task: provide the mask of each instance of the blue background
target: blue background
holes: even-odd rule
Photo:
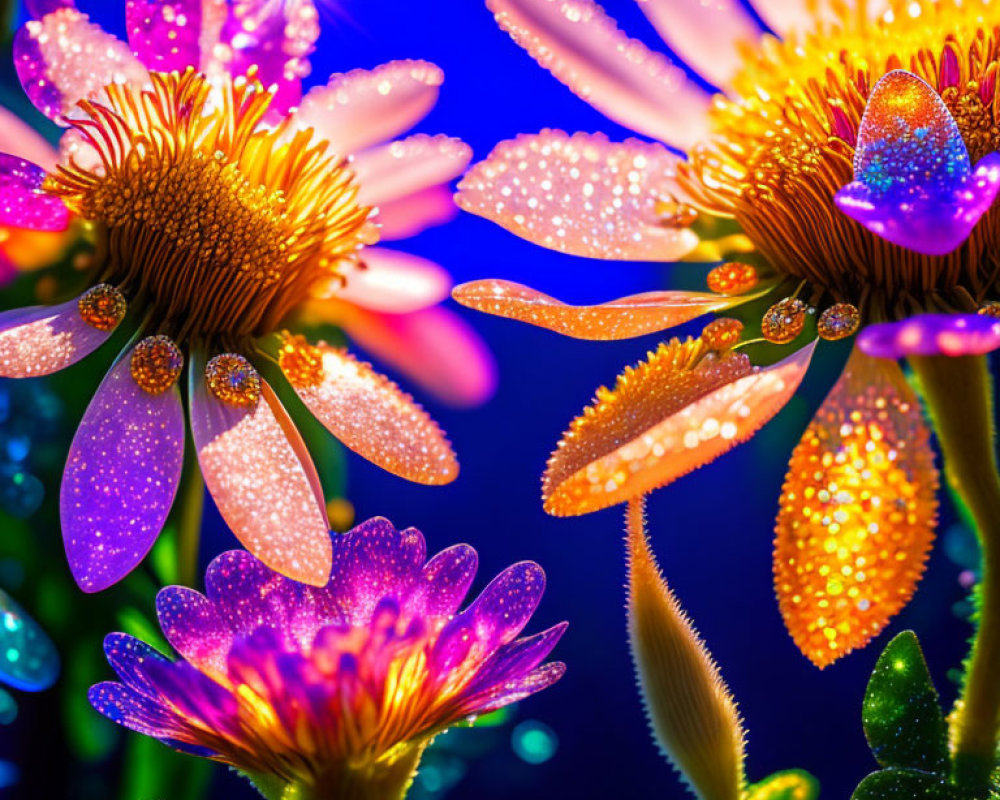
[[[567,676],[553,688],[521,704],[519,718],[541,720],[555,731],[560,744],[554,758],[541,765],[527,765],[513,754],[508,741],[470,764],[466,778],[447,795],[455,800],[505,798],[679,798],[688,796],[647,735],[625,637],[623,545],[620,508],[572,519],[549,518],[540,508],[539,479],[550,451],[571,418],[589,401],[595,388],[644,355],[657,338],[609,344],[567,340],[542,330],[460,311],[490,343],[499,364],[500,383],[497,395],[480,409],[456,410],[425,403],[449,433],[461,458],[463,472],[452,486],[428,489],[403,482],[349,454],[349,494],[360,520],[377,514],[424,531],[432,551],[462,540],[475,545],[482,559],[477,589],[510,562],[533,558],[545,567],[550,583],[531,630],[569,619],[571,627],[554,655],[568,664]],[[650,533],[664,571],[712,650],[740,706],[749,733],[747,767],[751,781],[783,768],[804,767],[821,779],[824,798],[844,798],[874,765],[861,729],[860,706],[866,680],[888,634],[821,673],[799,654],[783,627],[772,592],[771,547],[774,515],[789,453],[847,353],[844,346],[823,348],[800,396],[752,442],[654,495],[650,505]],[[328,74],[400,58],[430,59],[446,71],[441,101],[418,130],[462,137],[482,160],[497,141],[546,127],[605,132],[615,139],[633,135],[596,113],[540,68],[502,32],[480,0],[397,1],[347,0],[323,11],[324,30],[311,79],[323,82]],[[499,276],[531,284],[571,302],[595,301],[669,285],[698,288],[705,278],[702,266],[601,262],[562,255],[527,244],[484,220],[464,214],[448,226],[426,232],[402,247],[442,263],[459,281]],[[963,658],[968,628],[950,608],[964,596],[956,581],[958,570],[938,548],[914,602],[890,627],[889,634],[913,626],[921,636],[932,672],[949,703],[955,694],[944,674]],[[607,0],[605,6],[630,34],[659,47],[655,34],[632,0]],[[206,534],[204,559],[237,543],[215,518]],[[215,797],[253,796],[220,768]],[[97,19],[121,34],[121,10],[102,6]]]

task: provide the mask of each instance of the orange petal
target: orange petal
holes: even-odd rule
[[[594,404],[573,422],[550,459],[543,481],[543,498],[546,511],[557,516],[579,515],[620,503],[665,485],[709,462],[751,436],[788,402],[808,368],[815,342],[770,367],[754,369],[744,354],[704,355],[704,347],[698,340],[681,342],[675,339],[650,355],[647,360],[621,374],[614,389],[599,388]]]
[[[313,346],[300,337],[287,339],[280,356],[281,367],[292,386],[308,408],[327,429],[350,449],[393,474],[424,484],[447,484],[457,477],[458,465],[455,455],[441,430],[425,411],[388,379],[344,352],[323,343]]]
[[[731,298],[708,293],[676,291],[654,291],[625,297],[597,305],[572,306],[524,285],[497,279],[488,279],[463,284],[452,289],[452,297],[463,305],[487,313],[536,325],[574,338],[594,340],[615,340],[635,337],[673,327],[710,312],[729,308],[751,298]]]
[[[781,498],[774,552],[775,587],[785,624],[802,653],[821,668],[872,639],[909,600],[921,575],[934,536],[938,477],[919,403],[895,361],[872,358],[855,349],[840,379],[819,409],[792,455]]]
[[[204,363],[195,358],[190,369],[190,400],[192,433],[205,482],[223,518],[243,545],[268,566],[286,576],[309,584],[321,586],[327,582],[332,562],[332,546],[315,470],[297,434],[289,441],[292,424],[270,387],[261,379],[262,395],[252,407],[237,407],[220,401],[207,390],[204,378]]]

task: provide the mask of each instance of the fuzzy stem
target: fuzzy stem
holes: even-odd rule
[[[910,362],[919,378],[923,395],[932,418],[944,458],[945,475],[956,492],[966,504],[974,521],[982,552],[982,573],[978,627],[974,637],[963,690],[951,720],[952,738],[955,746],[954,778],[957,783],[977,793],[986,794],[996,761],[997,729],[1000,718],[1000,481],[994,447],[992,384],[985,356],[949,357],[911,357]]]
[[[180,584],[186,586],[193,586],[198,576],[198,562],[203,513],[205,487],[196,457],[185,465],[183,484],[181,491],[181,509],[178,523],[177,556],[178,562],[177,577]]]

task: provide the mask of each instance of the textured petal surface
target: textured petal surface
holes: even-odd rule
[[[84,322],[79,313],[78,298],[56,306],[39,306],[15,309],[0,313],[0,376],[16,378],[47,375],[69,366],[92,352],[109,338],[111,332],[99,330]]]
[[[797,389],[808,367],[816,343],[812,343],[773,366],[755,369],[743,368],[738,364],[708,365],[709,372],[694,377],[672,368],[667,360],[670,351],[659,351],[648,361],[622,375],[614,391],[599,390],[596,403],[575,422],[550,459],[543,483],[543,497],[546,511],[559,516],[583,514],[632,499],[664,485],[709,462],[749,438],[783,408]]]
[[[874,359],[855,349],[838,383],[823,403],[793,453],[783,489],[777,525],[774,554],[775,587],[786,626],[801,651],[821,668],[856,648],[866,645],[909,600],[920,577],[934,536],[938,479],[928,433],[917,398],[895,361]]]
[[[342,154],[354,153],[369,146],[386,141],[408,130],[426,115],[436,102],[444,75],[438,67],[425,61],[401,60],[387,63],[372,70],[360,69],[332,76],[327,85],[313,88],[306,94],[293,118],[293,123],[299,128],[314,128],[321,137],[327,139],[335,151]]]
[[[66,124],[62,117],[70,112],[79,100],[94,97],[112,82],[127,83],[140,88],[148,79],[148,73],[126,44],[90,22],[87,16],[71,8],[63,8],[38,20],[30,21],[16,33],[13,46],[13,56],[18,75],[27,95],[43,114],[60,124]]]
[[[452,180],[464,171],[472,157],[471,148],[460,140],[443,135],[418,134],[369,150],[356,156],[354,166],[359,182],[358,202],[364,205],[374,205],[398,199]]]
[[[326,584],[331,562],[331,546],[324,512],[317,500],[311,476],[315,468],[303,464],[300,454],[289,440],[286,430],[291,424],[270,388],[262,381],[265,391],[253,408],[239,408],[226,404],[208,393],[200,366],[192,363],[190,397],[192,433],[206,484],[224,519],[240,541],[266,564],[284,575],[317,586]]]
[[[321,375],[305,382],[287,367],[286,375],[299,396],[316,417],[346,446],[384,469],[413,481],[428,484],[448,483],[457,476],[458,466],[454,453],[439,427],[412,399],[386,378],[341,350],[320,343],[315,349],[320,360]]]
[[[860,126],[854,161],[854,181],[839,191],[835,198],[839,209],[879,236],[895,244],[929,255],[945,255],[962,244],[1000,191],[1000,154],[994,153],[983,158],[973,171],[959,128],[939,95],[926,82],[909,72],[898,70],[886,74],[873,89]]]
[[[378,207],[375,219],[379,226],[381,241],[388,241],[408,238],[416,235],[427,228],[447,223],[457,215],[458,207],[454,201],[451,188],[446,185],[439,185],[382,204]]]
[[[66,551],[74,578],[84,591],[97,592],[121,580],[145,557],[163,526],[172,505],[181,474],[184,443],[184,420],[180,393],[176,385],[159,395],[148,394],[130,376],[130,354],[126,354],[113,366],[95,394],[74,437],[67,460],[60,493],[60,517]]]
[[[37,691],[50,687],[58,677],[60,661],[54,643],[37,623],[4,591],[0,589],[0,674],[1,681],[20,690]]]
[[[638,0],[639,6],[671,49],[703,77],[724,88],[733,74],[743,63],[738,47],[740,43],[755,44],[761,35],[760,27],[738,0]]]
[[[675,205],[672,196],[677,158],[661,146],[632,140],[622,143],[609,142],[604,135],[578,133],[570,136],[560,131],[545,130],[536,135],[520,135],[516,139],[500,143],[484,161],[475,165],[460,183],[456,202],[465,210],[491,220],[531,242],[566,253],[597,258],[632,260],[675,260],[696,247],[698,239],[690,229],[671,226],[662,209]]]
[[[859,336],[858,345],[862,351],[874,357],[896,359],[911,355],[927,356],[940,355],[950,356],[981,355],[1000,348],[1000,321],[986,315],[952,315],[924,314],[897,322],[876,324],[866,327]]]
[[[416,256],[380,247],[365,247],[362,257],[363,267],[347,275],[346,285],[337,291],[337,299],[356,304],[373,311],[389,313],[408,313],[434,305],[447,297],[452,280],[445,270],[435,263]]]
[[[166,664],[170,662],[163,655],[146,643],[124,633],[111,633],[104,639],[104,651],[110,665],[124,684],[136,692],[155,699],[155,694],[146,677],[144,669],[145,663],[151,660]]]
[[[157,738],[168,737],[175,729],[175,717],[160,705],[118,682],[103,682],[91,687],[88,693],[88,699],[95,710],[115,722],[135,732]]]
[[[751,4],[769,25],[773,29],[782,36],[799,35],[816,30],[819,24],[839,23],[841,14],[831,0],[796,0],[752,0]],[[869,18],[873,19],[883,14],[890,5],[889,0],[867,0],[865,7]],[[846,6],[858,6],[857,0],[851,0]]]
[[[638,132],[679,147],[684,147],[700,139],[707,130],[705,115],[708,105],[708,95],[685,75],[684,71],[661,54],[651,51],[639,41],[628,38],[593,0],[488,0],[487,4],[501,26],[543,66],[578,95],[610,118]]]
[[[200,593],[183,586],[170,586],[161,590],[156,596],[156,607],[160,627],[171,646],[183,657],[199,669],[211,674],[222,675],[225,671],[225,658],[233,642],[233,632],[223,621],[210,601]]]
[[[417,584],[418,588],[410,598],[416,598],[422,613],[432,616],[449,617],[456,612],[467,594],[477,571],[478,559],[476,551],[470,545],[455,545],[437,554],[422,567],[420,578]]]
[[[581,306],[568,305],[527,286],[497,279],[488,279],[459,285],[453,291],[453,298],[463,305],[494,315],[521,321],[576,338],[594,340],[613,340],[631,338],[673,327],[708,313],[733,306],[748,299],[697,292],[658,291],[629,296],[597,305]]]
[[[62,198],[41,192],[41,188],[45,177],[45,171],[40,167],[16,156],[0,153],[0,225],[17,227],[40,231],[64,231],[68,225],[69,215]]]
[[[164,72],[177,71],[182,72],[189,66],[197,68],[200,63],[200,44],[203,0],[128,0],[125,7],[126,25],[129,44],[134,54],[148,69]]]

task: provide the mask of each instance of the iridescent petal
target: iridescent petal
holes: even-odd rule
[[[372,70],[359,69],[343,74],[334,74],[326,85],[315,87],[308,92],[292,117],[292,123],[299,128],[315,128],[319,136],[329,141],[334,151],[343,154],[356,153],[362,149],[402,134],[422,119],[435,104],[445,75],[438,67],[425,61],[401,60],[387,63]]]
[[[66,552],[75,580],[85,592],[97,592],[121,580],[145,557],[162,528],[171,508],[181,475],[185,434],[182,401],[176,384],[157,396],[142,390],[130,374],[130,354],[125,354],[111,369],[91,401],[71,444],[60,492],[60,515]]]
[[[356,156],[353,163],[359,184],[358,203],[376,206],[447,182],[459,176],[471,161],[472,149],[461,140],[443,135],[416,134],[366,151]]]
[[[897,322],[869,325],[858,336],[858,346],[864,353],[878,358],[897,359],[912,355],[926,356],[943,355],[948,356],[981,355],[1000,348],[1000,320],[984,315],[965,315],[923,314]]]
[[[151,661],[146,664],[147,679],[155,691],[190,724],[193,722],[236,738],[243,736],[238,721],[238,708],[235,695],[185,661],[181,660],[174,662],[163,662]]]
[[[103,682],[91,687],[88,693],[88,699],[94,709],[112,721],[138,733],[158,738],[171,736],[175,729],[175,718],[172,712],[156,701],[152,700],[117,682]]]
[[[45,172],[54,169],[57,159],[57,152],[50,143],[16,114],[6,108],[0,107],[0,152],[7,153],[37,165]]]
[[[802,652],[821,668],[871,640],[907,603],[921,577],[935,531],[938,477],[919,401],[895,361],[875,359],[855,349],[840,379],[827,397],[792,454],[777,519],[774,558],[775,588],[787,629]]]
[[[46,174],[42,168],[16,156],[0,153],[0,225],[16,227],[39,231],[61,231],[67,228],[70,214],[61,198],[41,192],[41,188]]]
[[[725,87],[729,79],[744,63],[738,46],[743,43],[756,44],[762,33],[759,25],[738,0],[638,0],[640,8],[674,52],[702,76],[719,86]]]
[[[320,360],[320,375],[306,378],[295,373],[283,359],[286,376],[303,402],[324,426],[345,445],[370,461],[395,474],[420,483],[441,484],[450,482],[457,476],[458,466],[454,453],[439,427],[413,400],[390,381],[344,351],[322,343],[312,348]]]
[[[544,67],[579,96],[612,119],[638,132],[678,147],[685,147],[702,138],[707,131],[706,113],[709,103],[708,95],[663,55],[649,50],[641,42],[628,38],[593,0],[488,0],[487,5],[495,14],[499,24]]]
[[[614,391],[599,389],[595,404],[576,420],[551,457],[543,481],[543,497],[546,511],[557,516],[577,515],[597,510],[646,494],[706,464],[752,436],[790,400],[805,374],[815,346],[815,341],[775,365],[751,370],[734,361],[707,362],[706,372],[694,376],[689,370],[678,371],[672,366],[678,344],[665,345],[636,368],[626,369]]]
[[[148,69],[163,72],[177,71],[183,72],[188,66],[198,68],[200,61],[200,38],[202,31],[202,0],[128,0],[125,7],[126,25],[129,44],[134,54]]]
[[[156,598],[156,608],[160,626],[168,642],[181,656],[200,669],[211,674],[223,675],[225,670],[225,657],[233,641],[233,631],[218,614],[214,605],[203,595],[189,588],[180,586],[170,586],[160,590]]]
[[[448,618],[458,610],[468,592],[476,573],[478,564],[478,555],[470,545],[456,545],[435,555],[422,569],[419,585],[423,588],[415,593],[413,600],[420,608],[421,613],[431,617]]]
[[[500,688],[508,688],[512,680],[522,679],[542,662],[556,645],[568,627],[568,623],[563,622],[535,635],[516,640],[500,647],[482,666],[477,672],[475,679],[464,691],[470,696]]]
[[[258,559],[246,551],[234,550],[224,552],[215,558],[208,567],[205,580],[207,597],[221,623],[237,636],[245,636],[270,622],[271,607],[264,599],[285,579],[268,568]]]
[[[318,501],[311,475],[316,468],[302,461],[303,454],[290,441],[287,431],[293,427],[286,413],[268,385],[261,379],[262,395],[253,407],[235,407],[218,399],[207,390],[203,365],[196,360],[190,367],[190,400],[192,433],[205,482],[221,514],[238,539],[267,565],[289,577],[317,586],[326,584],[331,562],[331,548],[325,511]]]
[[[348,307],[340,318],[350,338],[382,362],[398,370],[443,402],[460,407],[479,405],[492,395],[496,386],[496,364],[490,351],[474,329],[450,310],[438,306],[403,315],[375,313]]]
[[[148,73],[141,63],[131,52],[128,46],[89,21],[87,16],[71,8],[62,8],[38,20],[30,21],[14,35],[13,56],[18,75],[27,95],[41,112],[58,124],[65,125],[64,115],[68,114],[79,100],[95,97],[111,82],[127,83],[139,89],[148,81]]]
[[[38,19],[52,12],[62,8],[76,8],[75,0],[25,0],[24,5],[29,16],[34,19]]]
[[[452,292],[454,299],[463,305],[494,315],[521,321],[576,338],[592,340],[614,340],[632,338],[676,326],[713,311],[717,311],[748,301],[748,297],[727,297],[709,293],[676,291],[654,291],[626,297],[595,305],[571,306],[524,285],[497,279],[489,279],[458,285]]]
[[[459,213],[451,189],[446,185],[440,185],[391,201],[381,204],[378,208],[375,220],[379,225],[381,241],[389,241],[410,238],[430,227],[441,225],[450,221]]]
[[[84,322],[79,313],[79,298],[54,306],[36,306],[10,310],[0,313],[0,376],[17,378],[47,375],[68,367],[92,352],[109,338],[112,332],[100,330]]]
[[[37,623],[5,592],[0,588],[0,660],[0,681],[19,689],[27,691],[38,691],[50,687],[59,675],[59,657],[53,642]]]
[[[335,293],[338,299],[356,304],[373,311],[398,314],[416,311],[436,304],[447,297],[451,282],[450,276],[444,269],[435,263],[416,256],[381,247],[366,247],[361,256],[361,268],[346,275],[346,284]]]
[[[992,204],[1000,188],[1000,152],[987,155],[972,170],[968,153],[957,124],[939,95],[927,83],[911,73],[899,69],[886,74],[873,89],[860,126],[854,161],[854,181],[836,193],[836,202],[841,211],[887,241],[929,255],[944,255],[956,249],[968,238],[977,222]]]
[[[122,682],[132,690],[153,700],[157,699],[156,694],[146,677],[143,665],[150,660],[165,663],[170,663],[168,659],[145,642],[123,633],[112,633],[105,637],[103,648],[108,661]]]
[[[537,135],[524,135],[498,144],[486,160],[474,165],[460,183],[456,200],[464,210],[485,217],[533,243],[570,254],[605,259],[666,261],[678,259],[698,245],[698,237],[686,227],[673,227],[664,208],[675,205],[673,198],[677,190],[674,181],[676,157],[660,145],[631,140],[621,143],[610,142],[603,134],[566,133],[545,129]]]

